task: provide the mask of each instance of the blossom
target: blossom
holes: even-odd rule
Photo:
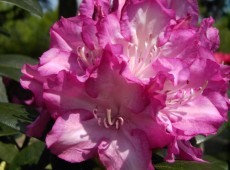
[[[151,148],[163,148],[172,138],[168,135],[162,127],[152,120],[152,109],[150,108],[149,101],[142,86],[138,84],[126,81],[119,73],[123,67],[122,64],[116,63],[116,58],[111,57],[111,54],[105,54],[98,69],[98,76],[95,78],[90,78],[84,83],[78,81],[75,76],[61,71],[56,78],[47,82],[44,97],[46,102],[50,103],[50,112],[60,111],[55,109],[62,110],[61,116],[57,118],[52,130],[47,136],[46,141],[48,147],[53,153],[66,160],[72,162],[79,162],[97,155],[98,154],[104,165],[109,169],[152,169],[151,159]]]
[[[26,64],[22,70],[23,76],[20,81],[24,88],[29,89],[33,92],[36,104],[41,113],[37,120],[28,128],[28,134],[34,136],[41,136],[50,118],[55,122],[51,130],[46,137],[46,143],[51,152],[63,159],[70,162],[80,162],[98,156],[107,169],[111,170],[126,169],[154,169],[151,160],[151,149],[168,148],[165,159],[172,163],[177,155],[180,159],[202,161],[202,151],[192,146],[188,141],[197,135],[214,135],[223,122],[227,120],[228,100],[226,94],[228,88],[229,72],[229,67],[224,67],[217,63],[213,55],[219,44],[218,30],[212,27],[214,21],[212,18],[204,19],[198,27],[198,6],[195,0],[171,0],[113,1],[112,5],[109,1],[84,0],[80,7],[80,14],[75,17],[61,20],[54,24],[50,31],[51,41],[50,49],[41,56],[39,64],[32,66]]]

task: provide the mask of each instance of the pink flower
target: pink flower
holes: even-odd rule
[[[228,106],[229,102],[225,92],[228,90],[228,82],[222,77],[220,65],[211,60],[197,59],[188,65],[182,62],[181,59],[173,59],[168,58],[166,59],[162,59],[154,64],[155,68],[160,73],[152,81],[149,89],[155,93],[157,91],[160,93],[165,94],[166,99],[164,108],[158,111],[157,118],[159,123],[163,123],[167,127],[167,131],[175,137],[175,141],[169,145],[168,154],[166,160],[170,162],[174,162],[174,154],[179,156],[181,159],[190,160],[202,161],[201,156],[201,151],[192,147],[188,144],[184,145],[184,142],[188,143],[189,140],[198,134],[206,136],[211,134],[215,134],[217,130],[227,118]],[[183,154],[181,154],[181,150],[183,150]],[[185,153],[189,154],[186,157]]]
[[[38,65],[33,66],[25,65],[22,71],[24,75],[20,80],[23,87],[32,91],[37,105],[42,114],[28,129],[28,134],[34,136],[40,136],[44,131],[49,120],[53,118],[55,122],[51,131],[47,134],[46,143],[51,152],[70,162],[80,162],[98,156],[107,169],[111,170],[126,169],[153,169],[151,162],[151,150],[168,147],[168,152],[166,156],[166,161],[173,162],[176,155],[181,159],[201,161],[202,152],[190,144],[189,140],[199,134],[204,135],[214,134],[221,125],[227,118],[228,102],[226,95],[228,87],[229,73],[230,69],[217,64],[213,54],[219,44],[218,30],[212,27],[213,18],[204,19],[197,28],[198,14],[198,8],[196,0],[140,0],[113,1],[113,5],[108,1],[84,0],[80,8],[80,15],[69,19],[63,18],[52,27],[50,32],[51,38],[51,48],[41,57]]]
[[[153,169],[151,162],[151,148],[161,148],[167,145],[171,139],[170,135],[166,133],[165,128],[155,122],[152,117],[153,111],[144,89],[141,85],[131,82],[129,82],[120,75],[123,68],[123,64],[118,62],[116,58],[110,53],[105,53],[97,70],[98,76],[94,78],[90,78],[85,82],[79,82],[75,76],[64,71],[59,73],[55,79],[49,80],[45,86],[45,90],[44,97],[47,104],[48,102],[50,112],[61,114],[57,119],[52,129],[47,136],[46,141],[48,148],[55,154],[61,158],[71,162],[80,162],[98,155],[105,166],[109,169]]]

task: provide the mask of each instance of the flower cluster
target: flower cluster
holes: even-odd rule
[[[219,44],[218,30],[212,27],[214,20],[210,18],[204,19],[198,27],[198,6],[196,0],[112,0],[83,0],[79,10],[80,14],[75,17],[60,20],[50,29],[51,42],[50,49],[41,56],[39,64],[35,65],[25,65],[22,70],[23,74],[21,81],[23,87],[32,91],[36,105],[40,111],[40,115],[35,122],[28,127],[27,135],[40,137],[51,119],[55,122],[51,130],[46,137],[46,143],[51,152],[63,159],[70,162],[80,162],[97,156],[108,170],[137,170],[154,169],[151,162],[152,150],[167,147],[166,161],[173,162],[175,158],[190,160],[203,161],[201,150],[192,146],[189,140],[197,135],[204,135],[215,134],[224,121],[227,121],[228,102],[227,93],[230,68],[217,63],[213,55]]]

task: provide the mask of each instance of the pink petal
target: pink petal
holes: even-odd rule
[[[127,81],[120,73],[123,69],[123,63],[119,63],[116,58],[109,53],[104,55],[101,61],[101,64],[98,68],[97,73],[97,77],[88,79],[86,83],[86,90],[91,97],[95,97],[105,108],[115,107],[111,110],[117,110],[118,105],[121,113],[123,108],[125,110],[127,109],[131,110],[136,113],[141,112],[149,102],[145,95],[143,87],[130,81]]]
[[[50,31],[51,40],[51,44],[50,47],[53,48],[59,48],[65,51],[74,51],[79,47],[84,46],[84,44],[81,37],[82,27],[83,22],[89,20],[91,20],[90,19],[84,16],[79,16],[70,18],[67,19],[63,18],[59,21],[53,25]]]
[[[81,15],[83,15],[93,19],[96,20],[102,16],[108,14],[110,11],[110,1],[108,0],[83,0],[80,6],[79,10]]]
[[[183,59],[190,60],[194,58],[204,58],[216,61],[215,60],[212,54],[212,52],[216,50],[219,45],[219,38],[217,29],[213,28],[212,25],[214,21],[214,20],[210,18],[208,19],[204,19],[202,22],[201,27],[197,28],[193,26],[188,25],[190,18],[188,17],[182,20],[179,20],[175,23],[171,23],[160,35],[157,42],[157,46],[161,48],[159,55],[161,57],[174,57]]]
[[[229,105],[228,107],[229,101],[228,97],[217,92],[216,91],[206,90],[204,93],[204,94],[213,104],[218,110],[225,120],[226,122],[228,119],[228,115]]]
[[[173,76],[173,81],[175,86],[181,82],[188,80],[190,74],[188,69],[189,65],[188,64],[184,62],[180,59],[169,57],[165,58],[160,58],[155,62],[154,62],[152,66],[154,69],[155,75],[158,75],[155,77],[161,76],[163,73],[164,71],[165,79],[171,80],[170,75]],[[163,81],[162,83],[164,83]]]
[[[57,117],[54,115],[56,115],[58,111],[65,111],[75,109],[84,109],[86,108],[92,111],[95,107],[95,101],[89,96],[87,94],[85,90],[84,83],[79,82],[79,80],[73,75],[67,72],[61,70],[55,78],[51,79],[48,80],[44,85],[44,90],[43,97],[48,110],[54,116],[52,117]]]
[[[70,72],[76,75],[79,79],[79,80],[83,80],[87,78],[88,74],[88,71],[83,68],[84,63],[81,63],[81,56],[77,56],[76,54],[58,49],[59,48],[51,48],[51,49],[44,53],[40,59],[40,63],[38,69],[40,75],[44,77],[49,76],[54,74],[58,74],[59,71],[65,70]]]
[[[27,125],[27,129],[26,133],[27,135],[33,137],[31,136],[39,138],[42,137],[43,134],[47,127],[48,122],[52,119],[51,118],[49,114],[45,111],[44,110],[40,112],[40,114],[33,123],[28,126]]]
[[[96,28],[95,22],[92,20],[88,20],[84,22],[82,26],[82,39],[83,41],[90,50],[95,50],[93,49],[97,48],[98,44],[98,40],[96,36],[97,33],[98,35]]]
[[[38,69],[38,65],[33,65],[35,66],[29,65],[24,65],[22,69],[22,73],[25,74],[21,77],[20,82],[23,88],[27,89],[32,91],[34,96],[35,96],[35,101],[37,106],[41,106],[42,104],[42,94],[43,90],[42,85],[45,80],[45,78],[41,76],[37,70]]]
[[[133,128],[137,127],[143,131],[148,139],[149,143],[149,146],[153,149],[157,149],[162,148],[166,146],[173,141],[173,136],[167,132],[165,126],[161,123],[157,122],[157,121],[155,118],[155,114],[157,114],[152,111],[157,108],[153,108],[152,110],[152,107],[160,107],[161,104],[162,106],[162,103],[154,103],[155,104],[160,104],[158,105],[160,106],[155,105],[154,106],[152,102],[152,105],[148,106],[142,113],[136,114],[130,114],[130,118],[134,123]]]
[[[46,142],[47,146],[51,151],[52,153],[65,160],[71,162],[80,162],[96,156],[97,154],[97,147],[98,143],[102,140],[103,136],[109,135],[107,129],[100,127],[97,123],[96,119],[92,119],[92,113],[85,110],[74,110],[64,113],[56,120],[54,125],[52,129],[48,134],[46,138]]]
[[[224,120],[224,119],[216,108],[206,97],[200,96],[184,105],[181,105],[181,106],[174,109],[170,109],[170,112],[175,114],[182,115],[177,119],[179,120],[173,122],[172,125],[176,130],[175,132],[183,139],[184,136],[191,137],[196,136],[194,135],[200,134],[207,135],[216,133],[218,128],[220,127]]]
[[[151,151],[149,147],[148,141],[145,135],[142,131],[138,130],[133,130],[132,133],[124,132],[124,134],[120,133],[114,136],[111,140],[111,142],[107,140],[103,140],[98,147],[98,151],[100,159],[104,165],[105,165],[107,170],[120,170],[137,169],[144,170],[149,169],[147,170],[152,170],[154,169],[151,162]]]
[[[188,15],[192,17],[192,24],[195,25],[197,24],[198,20],[199,11],[198,6],[197,0],[167,0],[166,3],[166,7],[167,7],[174,10],[176,14],[176,19],[179,19],[187,17]]]
[[[207,162],[203,160],[202,159],[202,150],[200,148],[196,148],[191,145],[189,141],[178,140],[171,143],[168,148],[166,158],[165,156],[166,161],[171,163],[175,161],[175,156],[179,156],[179,159],[192,161]]]
[[[199,30],[201,41],[202,46],[203,46],[208,49],[212,52],[214,52],[218,49],[220,42],[219,35],[219,31],[215,28],[212,27],[214,20],[211,16],[210,18],[205,18],[207,19],[202,20],[201,25],[199,29]]]
[[[115,14],[111,14],[100,20],[100,21],[97,25],[99,41],[101,47],[105,47],[108,44],[120,44],[125,43],[122,35],[121,34],[121,30],[119,20]]]
[[[173,18],[173,14],[172,10],[166,9],[160,1],[145,0],[141,1],[133,1],[129,0],[131,1],[127,1],[122,12],[122,19],[121,24],[122,28],[122,32],[126,39],[132,39],[132,40],[136,45],[141,46],[143,45],[142,41],[148,40],[150,36],[154,41],[154,39],[164,28],[164,27],[168,25],[169,20]]]

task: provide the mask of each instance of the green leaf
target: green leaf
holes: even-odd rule
[[[37,62],[37,60],[31,58],[26,56],[20,55],[0,55],[0,75],[1,75],[14,79],[14,80],[19,81],[20,78],[22,74],[21,73],[21,69],[23,65],[27,63],[30,64],[36,64]]]
[[[203,163],[191,161],[179,161],[179,160],[173,163],[167,163],[165,162],[156,164],[155,166],[156,170],[228,170],[228,166],[226,162],[221,161],[209,156],[204,157],[204,159],[210,162],[206,163]]]
[[[8,102],[7,95],[6,94],[6,90],[4,85],[2,81],[2,77],[0,77],[0,102]]]
[[[4,30],[5,29],[0,28],[0,34],[6,36],[6,37],[10,37],[10,34]]]
[[[34,121],[38,115],[37,111],[34,109],[30,107],[21,105],[6,103],[0,103],[0,123],[12,128],[23,133],[25,133],[26,129],[26,127]]]
[[[13,159],[18,152],[18,151],[15,146],[16,145],[4,143],[0,141],[0,159],[6,161],[7,163],[11,163]]]
[[[25,148],[15,156],[11,164],[10,165],[9,170],[15,170],[32,169],[41,169],[39,168],[35,168],[39,161],[45,147],[45,144],[41,142],[37,141],[38,142],[33,143],[27,147]]]
[[[17,6],[26,10],[39,16],[42,16],[42,9],[38,2],[39,1],[31,0],[0,0],[0,2],[3,1],[1,2],[6,2]]]
[[[18,133],[19,132],[1,123],[0,124],[0,137],[5,136],[14,135]]]

